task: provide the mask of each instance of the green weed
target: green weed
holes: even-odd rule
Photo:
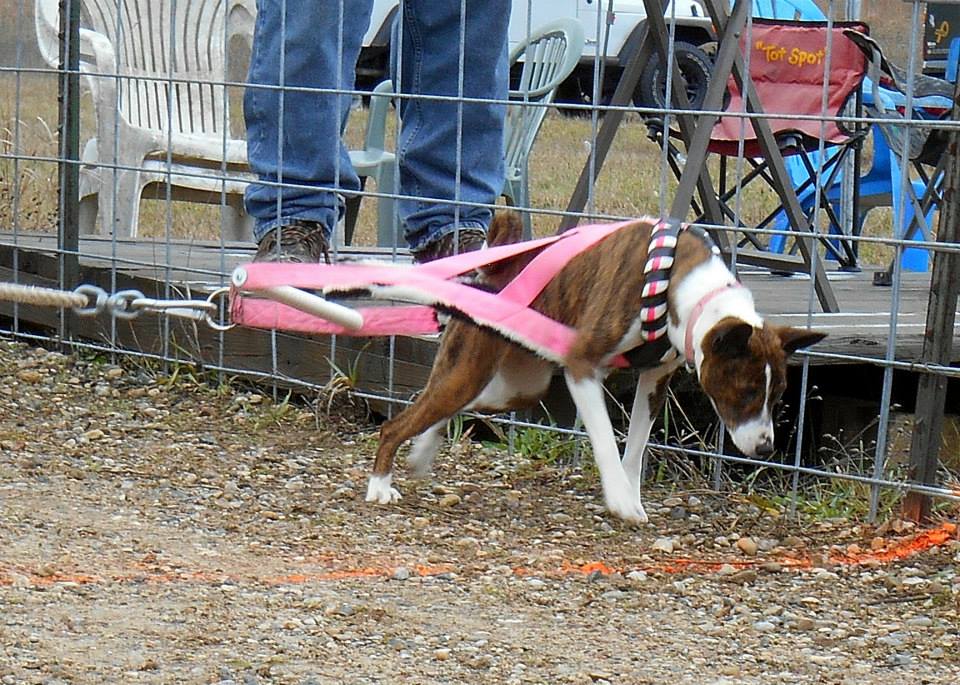
[[[370,346],[368,342],[344,369],[328,356],[326,360],[331,370],[331,377],[324,387],[319,390],[317,398],[313,404],[315,424],[319,430],[322,425],[322,418],[330,416],[336,406],[341,406],[342,402],[355,403],[359,402],[352,394],[357,387],[360,380],[360,365],[363,353]],[[369,414],[369,407],[364,400],[361,407],[365,416]]]
[[[261,430],[272,426],[281,427],[286,423],[295,418],[298,411],[294,404],[291,401],[293,393],[290,389],[280,402],[270,402],[261,406],[261,410],[255,415],[253,423],[256,430]]]

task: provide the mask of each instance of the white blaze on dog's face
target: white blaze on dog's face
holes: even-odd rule
[[[723,319],[710,329],[702,340],[703,360],[700,369],[700,383],[712,401],[738,449],[749,457],[766,457],[774,452],[774,409],[786,388],[786,359],[793,351],[820,342],[826,335],[815,331],[775,326],[764,323],[761,329],[733,317]]]

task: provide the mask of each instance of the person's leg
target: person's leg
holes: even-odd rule
[[[351,96],[300,91],[296,88],[354,88],[356,62],[364,33],[369,23],[373,0],[257,0],[258,11],[247,87],[244,98],[249,163],[261,182],[249,185],[245,199],[247,212],[255,219],[254,238],[274,240],[277,226],[318,227],[327,243],[341,210],[336,189],[359,190],[359,181],[350,164],[348,154],[340,138],[350,108]]]
[[[503,154],[503,134],[506,105],[499,104],[444,101],[416,98],[401,101],[402,130],[398,144],[401,195],[412,197],[399,201],[399,212],[408,246],[416,253],[431,253],[439,240],[457,229],[471,229],[480,239],[491,218],[492,210],[468,203],[494,204],[502,189],[504,177]],[[511,0],[403,0],[399,73],[394,76],[402,94],[460,96],[465,98],[508,99],[508,28]],[[465,5],[464,35],[461,39],[461,5]],[[461,40],[465,48],[461,61]]]

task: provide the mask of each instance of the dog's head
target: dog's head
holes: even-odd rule
[[[750,457],[765,457],[773,453],[774,425],[774,409],[786,387],[786,360],[789,355],[799,349],[815,344],[824,338],[826,334],[814,331],[764,324],[761,329],[734,317],[726,317],[712,327],[703,340],[703,359],[700,369],[700,383],[710,398],[739,450]]]

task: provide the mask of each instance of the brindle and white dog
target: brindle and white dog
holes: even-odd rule
[[[785,388],[786,356],[826,337],[824,333],[767,324],[755,310],[751,292],[740,284],[703,236],[686,230],[677,237],[667,297],[667,337],[676,355],[640,372],[623,460],[605,404],[603,381],[613,357],[645,345],[640,329],[641,296],[647,252],[655,222],[640,219],[570,260],[534,300],[532,308],[575,329],[577,334],[562,371],[591,442],[609,512],[631,523],[648,520],[639,496],[643,457],[653,420],[662,405],[668,380],[687,359],[739,449],[748,456],[769,456],[773,450],[773,410]],[[428,474],[449,420],[463,410],[498,412],[534,405],[547,390],[555,365],[501,336],[463,320],[451,320],[446,329],[426,387],[413,404],[383,425],[366,500],[389,504],[401,496],[391,483],[395,453],[405,440],[416,437],[407,461],[416,475]],[[485,270],[480,277],[483,287],[500,290],[533,259],[527,254]],[[496,216],[488,235],[490,245],[511,244],[520,238],[521,224],[516,214],[507,211]]]

